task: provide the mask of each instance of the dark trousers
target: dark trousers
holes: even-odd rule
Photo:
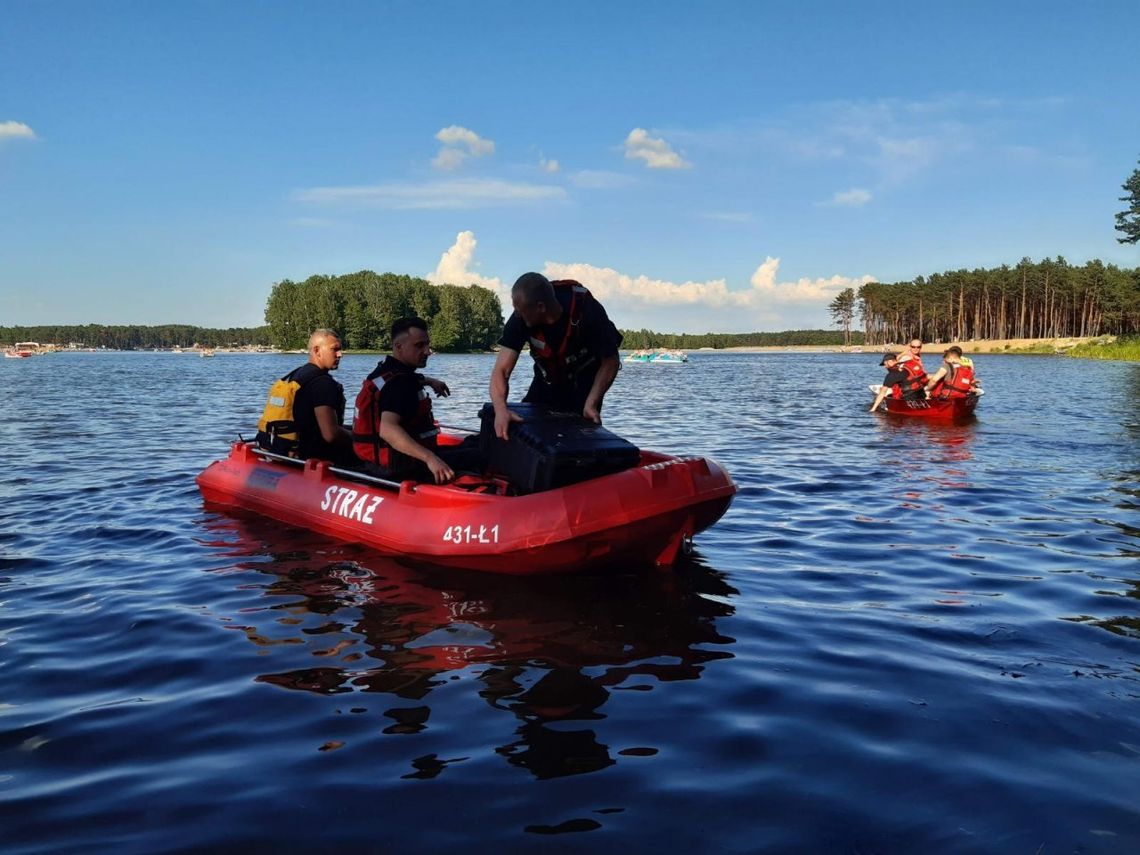
[[[426,465],[419,460],[389,449],[389,466],[383,467],[370,463],[364,463],[368,474],[394,481],[412,480],[418,482],[433,482],[434,478]],[[466,437],[460,445],[452,446],[441,446],[432,450],[457,473],[470,473],[482,476],[487,461],[479,449],[477,434]]]

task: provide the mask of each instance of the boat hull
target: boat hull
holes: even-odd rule
[[[632,469],[562,488],[523,496],[493,495],[450,486],[404,483],[397,490],[337,475],[324,461],[308,460],[296,466],[263,458],[250,443],[235,443],[228,457],[210,464],[196,479],[204,499],[211,505],[248,511],[419,562],[491,572],[521,575],[575,572],[592,568],[650,563],[670,565],[691,537],[715,523],[726,511],[737,488],[730,477],[714,460],[674,457],[643,451],[640,464]]]
[[[965,420],[973,417],[980,398],[974,394],[963,398],[937,399],[921,401],[909,401],[889,397],[885,401],[887,412],[892,415],[935,420]]]

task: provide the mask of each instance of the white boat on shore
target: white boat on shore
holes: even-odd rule
[[[35,355],[39,355],[47,352],[47,350],[43,350],[38,342],[16,342],[15,344],[5,349],[3,354],[7,358],[27,358]]]

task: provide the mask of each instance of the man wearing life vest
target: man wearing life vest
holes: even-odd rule
[[[921,393],[913,388],[908,374],[900,365],[898,355],[892,352],[883,354],[880,364],[886,368],[886,373],[879,390],[870,409],[871,413],[876,411],[887,397],[908,400],[921,400]]]
[[[418,373],[415,369],[425,367],[432,352],[426,322],[417,317],[404,317],[395,321],[391,327],[392,355],[386,357],[365,380],[357,397],[352,437],[355,454],[375,474],[395,480],[432,481],[443,484],[456,476],[453,466],[465,466],[472,453],[470,446],[447,451],[437,447],[438,427],[434,418],[429,388],[444,397],[451,393],[446,384]]]
[[[921,357],[923,345],[921,339],[916,337],[911,339],[906,350],[899,354],[898,361],[898,367],[907,373],[907,381],[904,385],[904,391],[909,391],[916,394],[912,397],[925,398],[925,388],[928,378],[922,363]]]
[[[307,363],[287,374],[273,385],[259,428],[258,443],[268,450],[299,457],[327,460],[339,465],[355,464],[350,433],[342,426],[346,401],[342,387],[329,373],[338,368],[343,351],[340,337],[331,329],[316,329],[308,341],[309,358]]]
[[[935,398],[963,398],[975,391],[977,384],[972,360],[964,356],[960,347],[954,345],[944,351],[944,362],[937,372],[928,379],[926,386],[927,393]]]
[[[490,382],[490,397],[495,413],[495,435],[507,440],[510,421],[521,421],[521,417],[507,408],[509,379],[524,346],[529,345],[534,362],[534,376],[523,402],[543,404],[560,411],[580,413],[588,419],[600,425],[603,400],[620,367],[619,352],[622,337],[600,304],[583,285],[573,280],[550,281],[540,273],[530,272],[519,277],[512,289],[513,312],[498,343],[500,347]]]

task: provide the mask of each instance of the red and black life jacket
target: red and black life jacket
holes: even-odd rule
[[[923,393],[924,388],[927,382],[928,378],[920,359],[913,358],[899,364],[899,368],[906,372],[907,376],[907,380],[903,387],[903,393],[909,392],[919,394]]]
[[[574,280],[555,280],[550,283],[556,291],[570,294],[565,333],[556,351],[547,343],[544,331],[532,331],[529,337],[530,351],[540,375],[547,384],[555,385],[571,381],[582,371],[594,363],[595,358],[582,340],[579,327],[586,305],[593,297],[585,286]]]
[[[356,456],[360,459],[386,468],[392,466],[390,446],[380,436],[381,413],[380,406],[380,394],[385,384],[405,372],[390,368],[379,372],[376,376],[365,380],[356,399],[353,429],[353,446]],[[429,389],[421,384],[416,411],[410,421],[401,425],[412,438],[425,447],[435,449],[439,430],[433,415]],[[418,375],[411,375],[418,380]]]
[[[937,396],[941,398],[965,398],[972,390],[974,379],[974,371],[972,365],[958,364],[960,365],[948,365],[947,372],[938,386]]]

